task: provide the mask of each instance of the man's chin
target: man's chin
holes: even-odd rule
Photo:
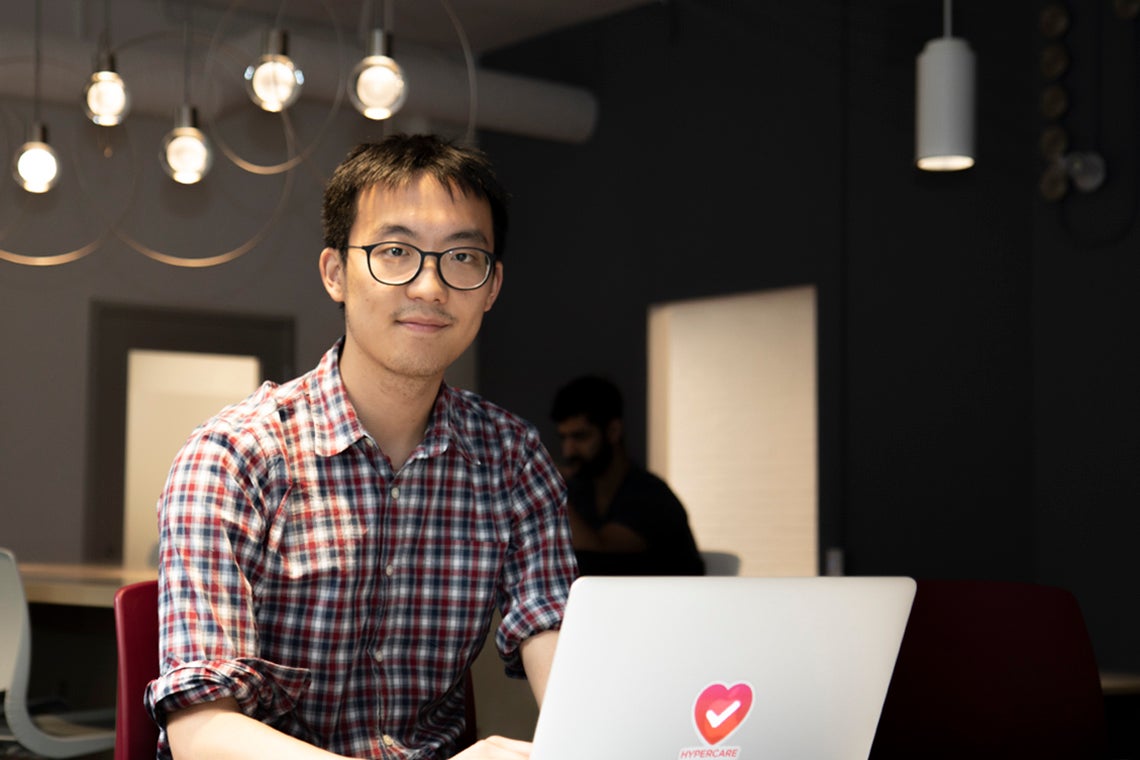
[[[590,480],[596,479],[602,475],[605,469],[597,460],[581,462],[574,468],[575,477]]]

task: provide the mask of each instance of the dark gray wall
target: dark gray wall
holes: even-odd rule
[[[1138,580],[1132,541],[1140,532],[1140,399],[1137,200],[1137,22],[1116,19],[1109,3],[1072,3],[1072,139],[1098,145],[1109,161],[1110,181],[1097,193],[1050,204],[1038,198],[1039,2],[955,2],[955,29],[977,53],[979,70],[978,167],[959,175],[927,176],[912,169],[914,59],[926,40],[941,34],[941,3],[931,0],[827,0],[812,4],[677,0],[645,8],[492,56],[487,65],[589,86],[601,99],[598,132],[586,145],[569,146],[491,134],[481,136],[516,197],[505,289],[481,336],[480,389],[551,430],[545,416],[552,391],[574,373],[590,370],[610,372],[628,391],[633,449],[644,454],[645,310],[661,301],[814,282],[819,289],[821,544],[844,546],[850,572],[1039,580],[1069,587],[1079,596],[1104,667],[1140,669]],[[378,132],[348,112],[299,172],[292,202],[262,243],[239,261],[213,270],[185,271],[153,263],[113,239],[82,262],[49,271],[0,264],[0,541],[31,560],[79,560],[86,472],[88,316],[95,300],[294,317],[297,327],[297,365],[308,367],[340,331],[341,319],[317,280],[319,180],[355,141]],[[221,163],[211,191],[188,202],[168,190],[149,190],[126,222],[151,242],[168,238],[186,252],[209,251],[245,238],[276,196],[271,191],[235,193]],[[100,220],[55,191],[45,202],[51,221],[29,232],[51,248],[89,239]],[[26,200],[5,181],[0,189],[0,227],[9,246]],[[150,161],[165,124],[140,120],[130,126],[139,161]],[[23,104],[0,104],[4,156],[22,139]],[[62,143],[77,141],[54,106],[45,113]],[[267,127],[251,123],[232,133],[257,142]],[[319,126],[325,113],[316,111],[297,123]],[[221,205],[205,224],[194,214]]]
[[[805,283],[817,284],[820,295],[821,544],[845,547],[849,573],[1034,580],[1068,586],[1084,607],[1103,668],[1140,668],[1138,570],[1131,543],[1138,534],[1139,318],[1136,210],[1137,27],[1104,4],[1073,2],[1069,119],[1075,147],[1095,144],[1107,155],[1113,180],[1096,194],[1047,204],[1036,192],[1043,161],[1037,149],[1041,2],[956,2],[954,31],[970,42],[978,61],[978,166],[964,173],[931,175],[913,169],[914,62],[925,41],[942,33],[941,2],[765,3],[680,0],[656,5],[496,55],[493,65],[589,85],[601,98],[599,129],[588,145],[568,147],[489,136],[485,141],[517,195],[506,286],[482,340],[480,387],[486,395],[536,420],[554,444],[546,406],[555,387],[579,371],[606,371],[626,387],[635,450],[644,453],[647,308],[660,301]],[[1094,103],[1102,113],[1078,119]]]

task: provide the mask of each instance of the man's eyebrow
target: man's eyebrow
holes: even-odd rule
[[[476,242],[487,246],[489,242],[483,232],[476,228],[467,230],[461,230],[453,233],[445,238],[449,242],[461,242],[465,243]]]
[[[394,236],[412,237],[414,234],[410,228],[400,224],[386,224],[379,228],[377,232],[381,239],[387,239]]]
[[[489,241],[484,233],[477,228],[454,231],[444,239],[446,243],[479,243],[483,245],[488,245]],[[405,225],[396,223],[391,223],[381,226],[376,234],[383,239],[389,239],[395,236],[400,236],[413,238],[417,236],[415,231]]]

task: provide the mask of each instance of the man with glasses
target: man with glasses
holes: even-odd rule
[[[503,614],[495,642],[510,675],[526,676],[540,702],[569,585],[577,573],[565,515],[565,488],[533,426],[473,394],[446,386],[443,373],[471,343],[502,287],[506,197],[483,153],[428,137],[400,135],[356,148],[335,171],[324,193],[324,246],[319,261],[323,285],[345,313],[345,333],[314,370],[282,386],[267,383],[249,399],[225,410],[194,432],[176,458],[160,501],[160,607],[162,675],[148,686],[147,701],[163,729],[159,757],[298,757],[437,758],[453,752],[463,724],[464,677],[486,639],[495,608]],[[492,736],[458,755],[467,758],[526,758],[530,744]]]

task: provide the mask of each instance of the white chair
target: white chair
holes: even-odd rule
[[[734,576],[739,575],[741,560],[738,554],[722,551],[701,551],[700,553],[704,561],[706,576]]]
[[[4,692],[3,716],[0,720],[0,742],[14,742],[35,755],[51,758],[65,758],[101,752],[113,748],[115,738],[113,709],[64,712],[30,713],[27,699],[31,654],[31,628],[26,597],[16,558],[10,550],[0,548],[0,691]]]

